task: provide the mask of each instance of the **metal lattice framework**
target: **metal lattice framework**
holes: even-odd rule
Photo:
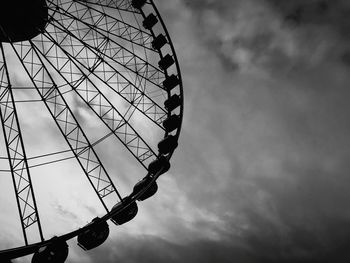
[[[8,70],[5,58],[3,46],[1,44],[0,76],[1,74],[0,85],[0,110],[1,120],[5,141],[9,163],[11,173],[17,202],[19,211],[19,215],[24,236],[25,244],[28,245],[26,230],[33,225],[37,226],[42,240],[43,240],[43,236],[33,190],[30,173],[21,132],[14,99],[9,78]]]
[[[180,132],[183,112],[183,95],[181,75],[174,48],[164,23],[152,0],[143,1],[129,0],[46,0],[47,15],[44,28],[37,28],[37,36],[19,41],[13,41],[10,36],[21,38],[0,22],[0,36],[6,40],[1,41],[0,68],[0,113],[4,144],[2,148],[6,150],[0,160],[7,160],[7,167],[0,167],[0,173],[11,174],[25,246],[0,251],[0,261],[30,254],[51,243],[44,235],[39,215],[39,208],[35,198],[41,196],[34,193],[35,185],[32,181],[34,168],[74,159],[82,173],[91,186],[106,213],[100,220],[106,221],[131,205],[168,169],[164,166],[155,171],[154,164],[163,160],[169,161],[176,147]],[[115,147],[122,147],[145,172],[140,177],[146,176],[152,179],[144,189],[136,191],[131,189],[128,194],[121,193],[118,185],[108,171],[95,147],[108,138],[115,138]],[[32,153],[27,150],[25,130],[21,130],[21,112],[18,107],[22,108],[27,103],[38,103],[45,109],[46,118],[54,125],[66,145],[65,149],[56,149],[50,152]],[[101,129],[108,132],[91,139],[91,134],[85,130],[87,119],[82,117],[79,111],[88,112],[94,122],[98,122]],[[78,235],[88,228],[88,226],[59,237],[60,240],[67,240]],[[111,204],[122,203],[122,208],[112,211]],[[23,98],[22,90],[33,92],[34,95]],[[22,78],[16,77],[20,68]],[[30,236],[36,232],[36,241]],[[161,149],[162,142],[166,149]]]

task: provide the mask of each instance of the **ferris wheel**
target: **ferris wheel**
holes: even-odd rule
[[[157,179],[170,169],[170,159],[178,145],[183,115],[183,90],[180,69],[171,39],[153,0],[22,0],[1,2],[0,29],[0,111],[2,136],[0,148],[0,173],[11,178],[15,201],[18,207],[19,227],[23,236],[23,245],[0,251],[0,261],[9,263],[11,259],[33,254],[32,262],[64,262],[68,255],[68,240],[76,237],[78,245],[84,250],[90,250],[100,245],[109,237],[108,219],[117,225],[123,225],[135,217],[142,202],[155,194],[158,190]],[[91,218],[91,222],[63,235],[46,237],[41,221],[44,216],[38,204],[41,196],[36,194],[36,186],[33,179],[38,167],[46,167],[49,172],[52,164],[60,163],[64,166],[67,161],[75,163],[81,174],[80,180],[90,185],[90,194],[94,194],[105,213]],[[120,149],[142,171],[137,180],[129,183],[128,187],[121,187],[115,174],[111,175],[104,162],[99,146],[107,140],[110,147]],[[30,129],[23,119],[27,118],[28,105],[32,105],[31,124],[35,126],[45,122],[49,128],[40,130],[40,138],[46,138],[45,134],[54,129],[61,143],[35,148],[36,143],[30,142]]]

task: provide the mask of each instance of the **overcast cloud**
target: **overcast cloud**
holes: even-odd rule
[[[221,262],[253,263],[258,262],[350,262],[350,211],[348,201],[350,197],[350,138],[349,72],[350,58],[348,46],[350,40],[349,25],[350,4],[345,0],[292,0],[165,0],[156,2],[171,34],[182,69],[185,93],[185,115],[179,146],[172,160],[172,169],[159,180],[160,190],[155,197],[141,204],[138,218],[119,229],[111,225],[111,237],[104,245],[88,253],[84,253],[71,241],[71,252],[68,262],[74,263],[89,262],[121,262],[125,263],[144,262]],[[74,205],[65,206],[63,202],[57,204],[63,217],[78,217]]]

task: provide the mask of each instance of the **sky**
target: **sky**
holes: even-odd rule
[[[349,262],[350,214],[348,204],[350,189],[349,165],[350,141],[348,90],[350,59],[350,44],[349,25],[350,3],[345,0],[290,0],[164,0],[156,2],[174,43],[183,76],[185,103],[184,121],[178,148],[173,156],[171,170],[159,179],[159,190],[157,195],[141,204],[138,216],[131,222],[120,227],[110,224],[111,234],[107,242],[95,250],[85,253],[70,240],[70,253],[67,263],[150,262],[218,262],[257,263],[272,262]],[[87,209],[80,206],[79,192],[74,194],[78,201],[63,198],[56,201],[55,207],[63,226],[69,219],[78,226],[89,220]],[[92,199],[84,195],[84,204],[94,204]],[[69,178],[68,184],[79,185],[79,181]],[[7,241],[15,238],[15,233],[8,233]],[[110,160],[112,169],[119,169]]]

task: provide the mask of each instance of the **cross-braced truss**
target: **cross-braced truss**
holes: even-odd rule
[[[0,65],[0,110],[1,122],[7,150],[7,157],[0,157],[9,161],[8,171],[12,176],[25,242],[28,246],[28,231],[36,227],[42,244],[49,242],[44,240],[30,172],[32,168],[72,159],[76,160],[107,213],[102,219],[106,220],[111,217],[111,206],[118,202],[129,205],[136,200],[142,191],[135,191],[136,184],[129,195],[120,193],[119,185],[114,185],[115,175],[110,176],[98,154],[95,146],[110,136],[116,137],[115,143],[122,147],[145,173],[147,178],[151,177],[154,182],[163,171],[168,169],[169,161],[176,146],[182,122],[172,122],[171,116],[182,120],[183,105],[181,76],[174,49],[167,31],[161,18],[152,1],[148,0],[143,3],[145,8],[135,7],[143,0],[46,0],[48,14],[45,28],[41,28],[35,37],[21,42],[13,42],[9,39],[1,44]],[[55,123],[66,144],[63,149],[58,147],[51,152],[27,157],[16,109],[16,103],[42,103],[45,107],[46,117]],[[16,60],[15,68],[21,67],[25,87],[11,85],[11,71],[6,62],[6,49],[11,55],[9,60]],[[103,135],[99,134],[92,140],[88,138],[90,134],[85,128],[90,117],[100,125]],[[17,89],[36,91],[34,97],[15,99]],[[153,26],[145,26],[144,22],[151,11],[155,18]],[[20,250],[23,255],[30,253],[29,246]],[[77,234],[78,230],[64,236],[68,239]],[[156,36],[160,37],[160,43],[155,43]],[[158,23],[157,29],[151,28]],[[82,118],[80,111],[86,114]]]
[[[32,226],[38,228],[41,240],[43,240],[43,235],[33,189],[28,163],[21,132],[14,99],[7,67],[3,45],[1,43],[0,64],[0,109],[1,123],[3,130],[9,163],[9,165],[12,176],[19,213],[25,244],[28,244],[27,230]]]
[[[21,62],[38,93],[42,101],[43,101],[62,134],[87,177],[107,211],[109,211],[109,209],[103,200],[110,194],[115,193],[121,198],[110,177],[101,162],[95,151],[84,132],[80,126],[62,94],[50,73],[44,64],[36,49],[34,49],[32,41],[12,44],[13,49]]]

